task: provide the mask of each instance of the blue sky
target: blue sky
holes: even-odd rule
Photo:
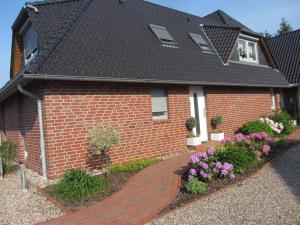
[[[299,11],[300,7],[300,0],[253,0],[249,1],[237,0],[148,0],[150,1],[165,6],[190,13],[195,15],[202,16],[206,15],[218,9],[223,10],[255,31],[260,32],[267,30],[271,33],[275,33],[282,17],[286,17],[295,30],[300,28],[300,15]],[[9,77],[11,42],[11,26],[23,5],[27,1],[23,0],[1,0],[0,29],[1,33],[0,38],[0,85],[1,87],[8,81]]]

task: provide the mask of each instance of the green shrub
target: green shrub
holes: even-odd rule
[[[49,192],[58,199],[68,203],[74,203],[86,200],[90,197],[100,195],[104,195],[110,192],[110,186],[105,178],[97,176],[92,176],[83,171],[79,169],[71,169],[66,171],[62,179],[57,183],[59,184],[54,185],[49,188]]]
[[[243,134],[250,135],[251,133],[255,133],[266,132],[270,137],[274,136],[274,133],[270,126],[266,123],[259,120],[256,121],[248,122],[243,126],[242,131]]]
[[[130,172],[136,172],[141,170],[147,167],[148,167],[153,164],[160,161],[160,159],[154,158],[150,159],[144,159],[131,162],[117,165],[112,166],[109,168],[109,172],[113,173]]]
[[[270,119],[274,120],[275,122],[282,123],[282,124],[284,128],[280,135],[278,136],[287,136],[291,134],[294,130],[295,129],[293,123],[291,116],[285,111],[280,111],[282,112],[277,112],[272,116],[270,116]]]
[[[233,143],[231,143],[226,145],[223,149],[217,151],[216,154],[217,160],[223,162],[227,162],[233,165],[234,167],[234,173],[241,173],[245,172],[248,168],[257,163],[257,161],[256,154],[252,151],[245,145],[240,145]]]
[[[275,147],[277,149],[287,149],[289,147],[289,143],[287,141],[283,140],[280,140],[276,142]]]
[[[186,126],[189,131],[192,131],[196,126],[197,122],[195,118],[193,117],[191,117],[187,119],[186,122]]]
[[[223,120],[221,116],[216,116],[214,117],[213,117],[211,122],[214,127],[216,128],[220,125],[222,124]]]
[[[207,194],[208,192],[208,188],[206,183],[202,182],[195,178],[191,180],[186,184],[186,186],[185,187],[187,192],[191,194],[198,195],[203,194]]]
[[[0,156],[2,160],[4,173],[5,173],[9,172],[13,170],[13,166],[16,159],[16,153],[17,145],[14,143],[10,141],[4,141],[0,146]]]

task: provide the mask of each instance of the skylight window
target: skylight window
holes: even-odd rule
[[[163,45],[172,46],[176,46],[177,48],[177,44],[173,37],[171,35],[166,28],[161,26],[150,24],[150,27],[152,31],[155,35],[160,41]]]
[[[208,52],[213,52],[210,46],[203,37],[204,36],[196,34],[190,33],[189,34],[192,39],[203,51]]]

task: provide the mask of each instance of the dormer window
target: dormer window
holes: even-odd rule
[[[164,46],[169,47],[173,47],[177,48],[178,47],[176,42],[174,38],[173,38],[169,32],[166,27],[164,27],[156,25],[151,24],[149,25],[151,29],[154,34],[159,40],[163,45]]]
[[[240,62],[241,61],[253,63],[258,63],[258,55],[257,46],[257,42],[250,40],[242,38],[239,38],[238,46],[238,50]]]
[[[38,53],[38,42],[37,35],[36,31],[31,22],[26,22],[22,29],[21,28],[20,34],[22,38],[23,42],[23,49],[25,65],[29,63],[30,61],[34,59],[34,58]]]

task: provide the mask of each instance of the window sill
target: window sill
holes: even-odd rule
[[[153,119],[153,124],[159,124],[170,123],[171,122],[170,119]]]

